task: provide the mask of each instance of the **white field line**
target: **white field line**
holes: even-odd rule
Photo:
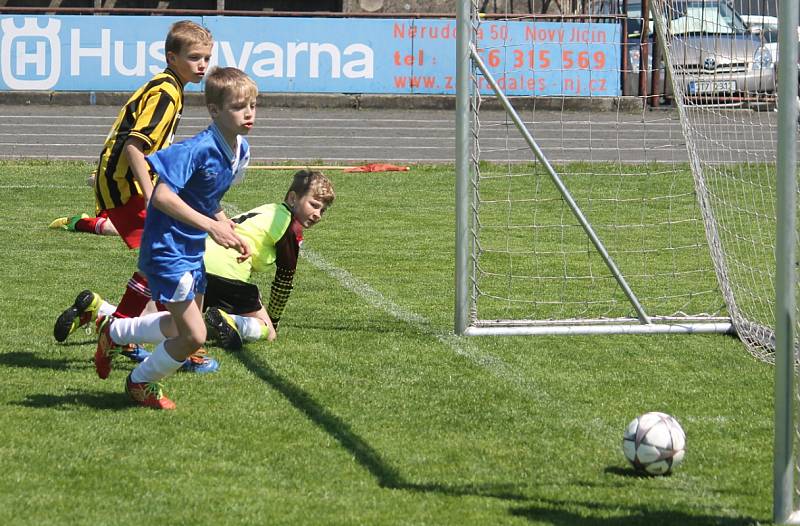
[[[452,334],[439,332],[432,327],[429,320],[396,304],[376,290],[347,271],[330,263],[319,254],[307,247],[306,242],[299,255],[315,267],[337,280],[342,287],[364,300],[367,304],[384,312],[407,324],[422,334],[432,337],[459,356],[486,370],[498,379],[505,381],[526,392],[534,394],[537,399],[550,399],[548,394],[530,383],[528,379],[518,373],[513,367],[497,357],[481,352],[466,338],[462,338]],[[236,206],[229,203],[223,203],[223,208],[228,217],[241,213]]]
[[[639,130],[659,128],[680,129],[680,124],[674,120],[669,121],[659,120],[643,122],[632,117],[628,120],[615,120],[593,121],[585,119],[565,120],[540,119],[522,120],[526,125],[535,127],[548,126],[559,128],[564,126],[583,131],[589,126],[596,129],[621,127]],[[358,129],[363,128],[364,117],[317,117],[259,116],[257,122],[261,125],[273,122],[282,129],[286,127],[307,129],[310,123],[314,129],[324,129],[329,128],[341,130],[343,124],[351,123]],[[68,121],[58,126],[104,126],[112,123],[117,114],[109,114],[91,115],[36,115],[0,114],[0,121],[5,122],[14,119],[22,121],[16,125],[41,127],[40,123],[30,121],[44,120],[48,123],[55,121]],[[382,118],[380,123],[395,124],[391,129],[419,129],[419,125],[442,125],[431,129],[443,129],[452,130],[455,125],[455,120],[451,118],[434,119]],[[492,127],[509,128],[513,126],[505,119],[482,119],[481,128]],[[191,116],[184,114],[180,122],[196,121],[201,124],[196,126],[203,128],[210,119],[206,116]],[[80,121],[97,121],[97,124],[81,124]]]
[[[454,138],[447,136],[434,136],[426,137],[419,134],[406,136],[377,136],[373,133],[368,135],[356,135],[348,136],[347,139],[351,141],[374,140],[378,141],[397,140],[411,140],[418,141],[422,138],[452,142]],[[295,139],[311,140],[316,139],[331,139],[332,135],[318,135],[277,133],[273,134],[257,133],[252,133],[247,136],[249,143],[254,139],[278,139],[282,140]],[[30,133],[8,132],[0,132],[0,137],[9,137],[13,138],[18,137],[70,137],[70,133]],[[102,133],[89,134],[83,133],[79,136],[84,139],[91,138],[99,138],[106,139],[107,133]],[[190,134],[186,134],[180,133],[176,136],[179,138],[193,136]],[[496,137],[487,139],[491,140],[506,140],[502,137]],[[368,129],[364,129],[373,132],[378,132],[382,129]],[[98,149],[102,148],[102,141],[98,141]],[[95,143],[82,143],[80,144],[93,145]],[[520,137],[519,142],[524,141]],[[15,142],[13,144],[19,144]]]
[[[0,189],[64,189],[87,188],[82,185],[77,186],[71,185],[40,185],[36,184],[32,185],[6,185],[0,184]]]
[[[0,142],[0,146],[6,146],[22,148],[29,147],[33,147],[41,149],[45,147],[80,147],[95,148],[95,145],[87,143],[56,143],[52,142],[45,145],[40,143],[10,142]],[[325,151],[333,149],[338,150],[366,150],[383,147],[377,144],[364,146],[350,145],[323,144],[318,146],[311,145],[301,147],[305,150],[321,150]],[[454,148],[452,139],[440,138],[439,141],[447,144],[447,146],[428,145],[415,145],[403,146],[393,145],[391,149],[402,150],[431,150],[447,148]],[[269,149],[279,149],[284,150],[291,147],[287,145],[260,145],[253,145],[260,150]],[[378,138],[374,137],[365,139],[387,141],[394,140],[391,138]],[[437,138],[431,138],[425,141],[428,143]],[[318,137],[332,140],[332,137]],[[417,138],[408,138],[408,140],[420,140]]]
[[[347,290],[358,296],[369,305],[382,311],[407,324],[422,334],[432,337],[459,356],[486,370],[498,379],[508,382],[525,391],[535,393],[538,398],[549,398],[546,393],[532,385],[528,379],[518,373],[513,367],[497,357],[480,351],[466,338],[462,338],[453,334],[438,332],[425,317],[406,309],[387,298],[368,284],[360,280],[345,270],[330,263],[314,251],[304,247],[300,254],[315,267],[334,278]]]
[[[393,156],[384,156],[379,157],[369,156],[354,156],[350,157],[336,156],[325,156],[323,160],[319,157],[309,156],[302,157],[294,156],[251,156],[251,163],[260,164],[292,162],[298,164],[308,162],[310,166],[318,163],[357,162],[392,162],[415,163],[452,163],[454,158],[430,157],[421,158],[417,157],[411,159],[407,157]],[[29,160],[34,159],[84,161],[96,161],[96,155],[68,155],[48,156],[44,157],[18,154],[7,155],[0,153],[0,160],[9,161]],[[518,161],[529,162],[527,158]],[[504,162],[508,159],[499,159]]]
[[[113,121],[117,114],[108,112],[107,114],[85,115],[50,114],[29,115],[11,114],[0,114],[0,119],[4,120],[11,119],[18,119],[26,121],[37,120],[44,120],[48,122],[55,120],[75,121],[80,120],[94,120]],[[319,117],[262,117],[258,117],[258,122],[275,122],[279,123],[294,122],[311,123],[316,124],[329,122],[334,123],[346,122],[363,123],[365,119],[361,116],[355,117],[335,117],[331,118]],[[453,119],[440,119],[382,118],[380,122],[406,124],[447,123],[454,123]],[[185,114],[181,117],[181,122],[190,121],[209,122],[209,116],[189,116]]]

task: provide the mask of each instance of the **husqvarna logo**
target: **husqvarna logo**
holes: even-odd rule
[[[2,57],[0,71],[4,82],[11,90],[46,90],[54,87],[60,77],[61,55],[61,46],[59,34],[62,21],[50,18],[45,27],[39,27],[36,18],[25,17],[22,27],[17,27],[12,18],[4,18],[0,24],[3,34],[0,44],[0,57]]]
[[[716,69],[716,61],[714,57],[708,57],[704,59],[703,68],[708,71],[712,71]]]

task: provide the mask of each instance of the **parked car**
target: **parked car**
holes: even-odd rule
[[[762,15],[743,15],[740,16],[746,24],[750,32],[759,36],[767,49],[771,52],[777,69],[779,61],[778,36],[778,18],[774,16]],[[798,42],[800,46],[800,24],[797,28]],[[800,83],[800,71],[798,71],[798,80]]]
[[[665,21],[672,37],[670,57],[678,84],[687,98],[694,102],[724,102],[747,103],[770,102],[774,97],[776,78],[772,52],[757,34],[753,34],[737,12],[724,0],[673,0],[665,3]],[[641,30],[643,20],[640,1],[629,0],[626,14],[628,29],[628,55],[629,72],[625,77],[625,91],[629,94],[639,94],[639,75],[642,49]],[[647,90],[651,90],[652,56],[647,56]],[[672,97],[673,91],[670,82],[664,82],[660,91],[667,98]],[[654,38],[654,25],[651,19],[647,39],[651,51]],[[665,79],[663,66],[659,66],[660,79]]]
[[[750,15],[742,14],[741,17],[747,28],[750,33],[759,35],[765,46],[771,51],[773,59],[777,64],[778,58],[778,18],[774,16],[760,15]]]

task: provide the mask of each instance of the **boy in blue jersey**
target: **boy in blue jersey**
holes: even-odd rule
[[[238,350],[244,342],[262,339],[273,341],[277,335],[277,327],[291,292],[304,231],[318,223],[335,198],[333,187],[329,179],[322,172],[302,170],[295,173],[283,202],[263,205],[233,217],[236,232],[250,247],[252,256],[244,262],[239,261],[240,254],[236,250],[219,246],[212,238],[207,239],[204,258],[207,280],[207,286],[204,301],[206,326],[222,347],[229,350]],[[108,331],[111,338],[116,344],[159,343],[160,333],[141,329],[147,325],[133,321],[114,324]],[[250,281],[252,273],[265,271],[274,264],[275,271],[266,305],[262,303],[259,288]]]
[[[139,250],[146,210],[154,185],[145,156],[168,146],[172,143],[184,106],[184,89],[187,84],[202,82],[212,55],[213,41],[210,31],[194,22],[185,19],[172,25],[165,41],[166,70],[154,77],[135,92],[120,110],[103,146],[93,185],[98,216],[84,219],[78,216],[56,220],[51,227],[65,226],[69,229],[96,231],[106,229],[111,224],[128,248]],[[93,320],[104,305],[98,295],[84,291],[77,296],[73,305],[61,314],[56,321],[53,334],[57,341],[62,342],[79,327]],[[128,281],[122,298],[113,315],[117,317],[132,317],[141,314],[150,300],[150,290],[145,278],[137,268]]]
[[[139,266],[149,281],[153,300],[163,304],[168,311],[131,319],[107,317],[100,322],[98,344],[94,359],[96,371],[101,378],[107,378],[111,369],[111,361],[117,347],[109,333],[112,323],[127,326],[122,328],[159,334],[161,341],[152,354],[132,371],[126,381],[126,391],[132,400],[144,406],[160,409],[175,409],[175,404],[163,395],[159,381],[177,371],[186,359],[204,344],[207,332],[201,311],[206,282],[203,258],[207,235],[223,247],[236,249],[242,262],[251,255],[250,246],[235,232],[234,225],[220,208],[221,199],[232,183],[240,180],[249,161],[249,146],[243,136],[250,132],[255,120],[257,87],[247,75],[235,68],[217,68],[206,76],[205,101],[213,121],[210,127],[194,137],[147,156],[147,162],[158,179],[148,206],[139,257]]]

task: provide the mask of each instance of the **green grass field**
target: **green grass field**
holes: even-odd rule
[[[92,195],[83,182],[90,168],[82,163],[0,163],[0,275],[0,524],[302,524],[737,525],[768,523],[771,517],[773,368],[753,359],[735,338],[724,336],[636,336],[453,338],[454,175],[452,167],[416,167],[406,173],[332,174],[338,197],[322,223],[307,234],[296,280],[277,342],[252,344],[236,355],[209,345],[209,352],[222,363],[214,375],[177,374],[165,381],[165,392],[179,405],[177,411],[162,413],[129,405],[122,386],[131,365],[119,360],[107,381],[97,379],[91,361],[96,338],[80,331],[62,345],[52,340],[52,322],[82,288],[90,288],[116,303],[136,262],[118,239],[48,230],[52,218],[93,209]],[[634,415],[655,409],[676,415],[688,435],[685,463],[671,477],[636,477],[621,453],[622,431]],[[231,214],[282,198],[291,173],[252,171],[244,183],[228,192],[224,203]],[[258,284],[267,287],[272,276],[262,276]]]

